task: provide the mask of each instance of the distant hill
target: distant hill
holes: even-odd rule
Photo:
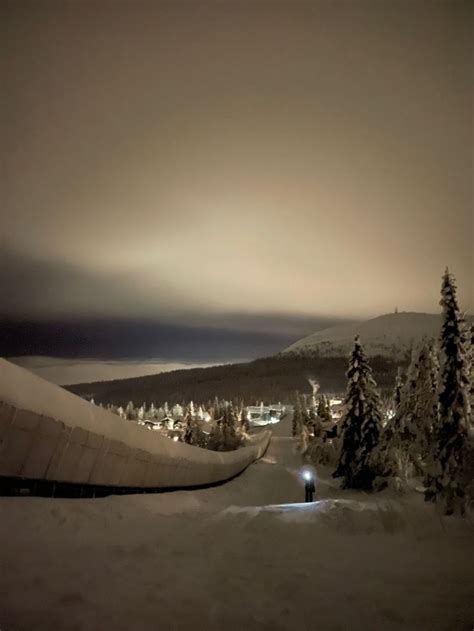
[[[347,357],[304,357],[289,355],[280,355],[250,362],[202,368],[180,370],[148,376],[111,381],[72,385],[65,387],[70,391],[88,398],[94,397],[96,403],[124,405],[131,400],[137,405],[143,402],[156,404],[194,401],[198,403],[205,403],[216,396],[228,400],[242,400],[249,405],[261,400],[266,403],[292,401],[296,391],[303,393],[312,393],[308,379],[312,378],[318,381],[324,393],[340,393],[345,390],[346,384]],[[398,363],[388,358],[375,357],[371,362],[376,380],[383,390],[392,390]]]
[[[401,312],[384,315],[365,321],[353,324],[336,326],[319,331],[296,342],[283,351],[283,355],[316,355],[328,357],[339,356],[346,356],[351,350],[355,335],[359,334],[365,349],[369,356],[379,355],[398,360],[406,358],[413,344],[417,344],[424,338],[438,338],[441,325],[441,316],[437,314],[432,314],[409,312]],[[472,321],[472,316],[467,319]]]
[[[331,327],[304,338],[289,347],[277,356],[254,360],[250,362],[174,371],[141,377],[65,386],[72,392],[88,398],[94,397],[96,403],[124,405],[131,400],[138,405],[144,402],[157,404],[193,401],[203,404],[216,396],[229,400],[242,400],[249,405],[261,400],[266,403],[292,401],[295,392],[310,393],[311,389],[308,379],[314,379],[319,382],[323,393],[342,393],[346,386],[345,375],[348,357],[356,334],[360,334],[363,343],[370,357],[375,378],[382,391],[389,392],[393,386],[398,365],[406,366],[409,358],[411,345],[420,341],[425,337],[438,338],[441,322],[440,315],[417,313],[395,313],[382,316],[360,323]]]

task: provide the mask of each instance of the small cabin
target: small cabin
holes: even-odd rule
[[[248,406],[246,409],[246,415],[251,426],[259,426],[276,423],[280,421],[282,414],[282,406],[278,405],[273,405],[271,406]]]

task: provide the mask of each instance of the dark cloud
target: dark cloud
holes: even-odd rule
[[[192,327],[139,320],[78,320],[80,321],[3,322],[0,338],[0,355],[13,357],[23,355],[46,355],[58,357],[107,359],[134,358],[159,358],[163,360],[202,362],[220,362],[251,359],[275,354],[297,339],[299,335],[269,332],[198,327]]]
[[[0,280],[3,294],[0,312],[4,317],[28,319],[94,317],[107,315],[117,317],[133,317],[149,315],[152,310],[156,317],[170,317],[170,313],[182,303],[182,298],[174,291],[170,279],[155,279],[153,293],[142,287],[127,271],[117,272],[112,269],[92,269],[60,260],[45,259],[16,249],[8,245],[4,239],[0,255]]]
[[[472,7],[469,2],[267,2],[2,2],[2,20],[5,50],[2,146],[6,156],[2,190],[2,313],[16,321],[158,323],[169,328],[158,334],[179,347],[178,329],[207,331],[201,339],[221,350],[219,331],[230,332],[228,351],[257,348],[257,333],[269,336],[260,352],[287,344],[286,336],[299,336],[336,318],[371,317],[394,309],[434,312],[438,308],[439,277],[447,263],[458,278],[462,308],[473,309],[470,285],[472,270],[471,25]]]
[[[224,361],[228,359],[246,359],[275,353],[302,336],[340,321],[336,318],[301,317],[290,314],[252,314],[240,313],[214,314],[184,311],[173,317],[165,308],[162,312],[156,308],[153,319],[146,315],[150,309],[145,297],[132,284],[114,275],[87,275],[74,266],[41,261],[3,246],[0,264],[0,283],[3,288],[0,310],[1,327],[0,342],[0,355],[7,356],[29,355],[51,355],[61,357],[94,358],[146,358],[153,357],[191,361]],[[164,301],[170,304],[167,294]]]

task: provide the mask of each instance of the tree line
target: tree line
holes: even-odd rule
[[[474,432],[471,413],[474,400],[474,325],[468,328],[459,309],[454,278],[446,268],[441,289],[442,324],[438,342],[426,339],[418,349],[413,349],[411,362],[406,373],[398,372],[391,405],[385,409],[370,366],[359,337],[355,338],[346,375],[347,379],[343,416],[333,437],[324,427],[327,416],[323,403],[317,408],[303,409],[299,397],[295,404],[294,433],[300,437],[300,449],[314,464],[327,464],[335,467],[333,476],[340,479],[342,488],[350,489],[379,490],[390,484],[403,485],[411,478],[422,479],[425,500],[440,503],[446,515],[458,511],[464,514],[468,504],[474,502]]]
[[[104,408],[114,413],[126,421],[132,421],[160,426],[164,434],[188,444],[217,451],[228,451],[236,449],[243,445],[248,438],[248,434],[250,427],[246,410],[243,401],[226,401],[215,397],[213,401],[197,405],[192,401],[186,404],[175,404],[170,407],[166,401],[162,406],[156,407],[153,402],[149,406],[145,403],[136,408],[132,400],[124,407],[108,403]],[[95,404],[94,398],[90,402]]]
[[[290,404],[293,400],[295,391],[311,392],[308,379],[316,377],[325,392],[343,392],[345,387],[345,373],[347,361],[345,357],[302,356],[282,355],[242,363],[174,371],[148,376],[87,384],[76,384],[66,389],[89,399],[93,396],[97,403],[108,404],[125,407],[130,400],[152,402],[161,407],[167,401],[208,401],[216,397],[226,400],[243,400],[247,406],[259,401],[269,404],[279,401]],[[371,358],[373,370],[380,388],[387,394],[391,391],[399,365],[406,366],[409,358],[401,362],[380,356]]]

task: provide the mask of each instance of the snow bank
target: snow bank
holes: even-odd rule
[[[437,537],[449,534],[454,536],[465,533],[469,528],[469,524],[459,519],[443,519],[443,515],[438,515],[432,504],[420,506],[412,502],[381,500],[322,499],[311,503],[299,503],[263,506],[233,506],[224,511],[230,515],[244,515],[247,520],[257,518],[267,520],[269,524],[279,522],[297,525],[311,525],[315,534],[318,530],[323,537],[326,532],[343,535],[404,534],[420,539]]]
[[[136,424],[122,420],[117,416],[92,404],[61,388],[52,384],[5,360],[0,359],[0,475],[98,485],[138,487],[183,487],[218,482],[236,475],[265,453],[271,433],[264,432],[253,437],[250,445],[233,452],[219,453],[171,441]]]

